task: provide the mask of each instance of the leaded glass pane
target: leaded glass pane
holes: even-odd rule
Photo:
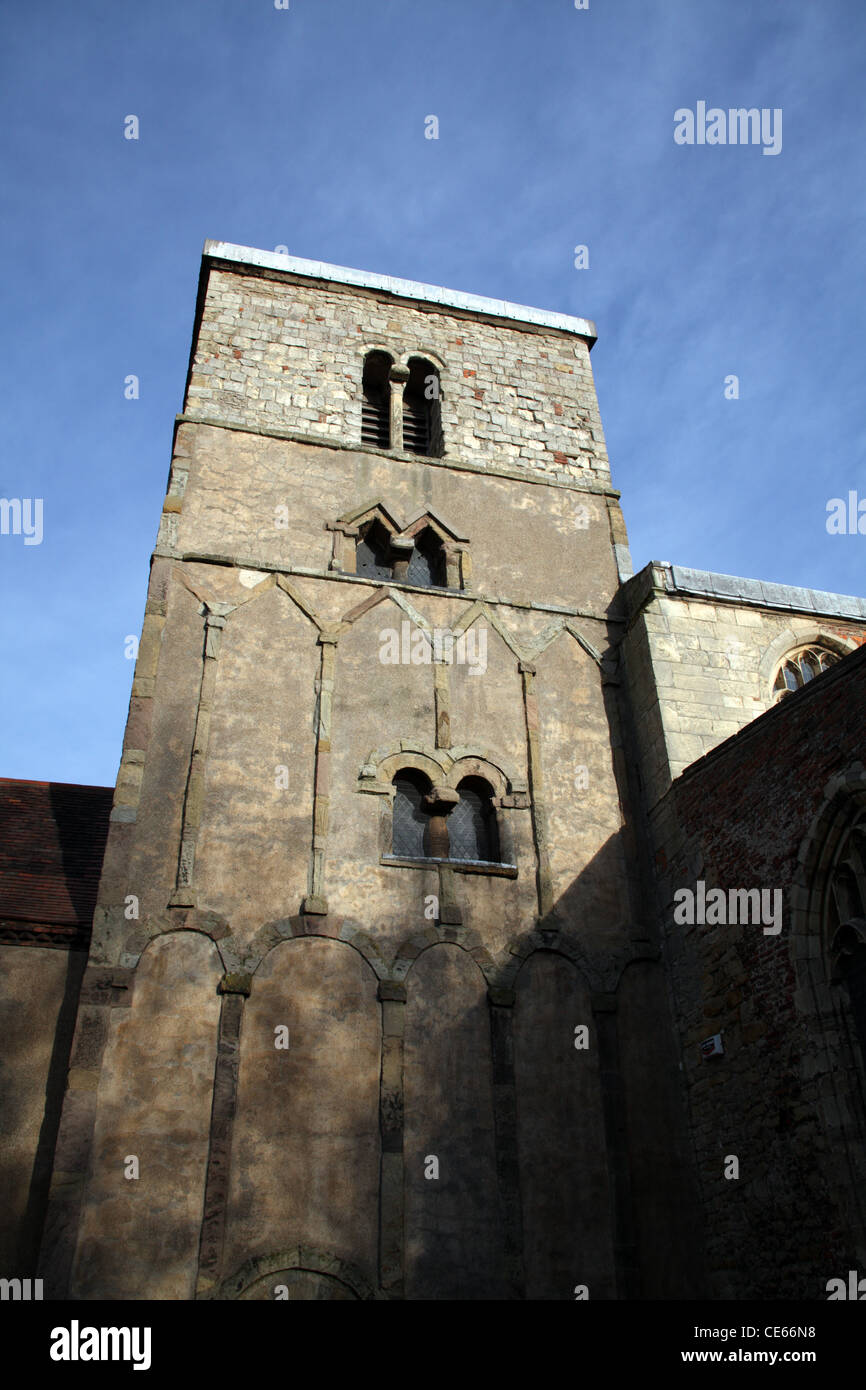
[[[422,800],[430,785],[423,774],[406,771],[397,774],[393,780],[396,790],[393,809],[392,854],[402,858],[426,858],[426,832],[429,819],[422,805]]]

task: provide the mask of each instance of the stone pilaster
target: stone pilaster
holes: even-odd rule
[[[301,906],[301,911],[308,914],[327,915],[328,907],[324,891],[324,865],[329,823],[332,704],[335,677],[337,634],[322,631],[318,636],[321,652],[319,684],[318,721],[315,763],[313,807],[313,829],[308,894]]]
[[[204,793],[204,785],[211,713],[221,635],[227,616],[232,610],[231,605],[215,604],[205,608],[205,630],[202,669],[193,745],[189,764],[183,810],[175,889],[169,901],[169,907],[196,907],[194,872],[196,848],[201,821]]]
[[[404,1073],[405,985],[381,981],[377,990],[382,1006],[382,1061],[380,1083],[381,1172],[380,1183],[380,1234],[379,1251],[381,1288],[393,1298],[402,1298],[404,1282]]]
[[[222,1260],[230,1178],[231,1147],[238,1086],[240,1040],[244,1000],[250,994],[251,978],[245,974],[226,974],[220,983],[221,1005],[210,1128],[210,1135],[199,1251],[196,1298],[207,1297],[218,1285],[222,1276]]]
[[[519,669],[522,675],[525,717],[527,738],[529,784],[537,862],[537,884],[539,917],[543,919],[552,911],[553,905],[552,877],[550,868],[540,749],[538,700],[535,690],[535,667],[528,662],[519,662]]]

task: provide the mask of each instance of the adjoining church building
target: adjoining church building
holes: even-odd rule
[[[0,1275],[43,1278],[46,1297],[61,1299],[553,1299],[824,1298],[827,1281],[866,1266],[866,770],[863,765],[866,601],[653,563],[634,576],[617,491],[613,488],[589,361],[596,330],[584,319],[218,242],[206,242],[183,411],[177,420],[116,789],[0,782],[0,944],[4,1030],[0,1156],[6,1202]]]

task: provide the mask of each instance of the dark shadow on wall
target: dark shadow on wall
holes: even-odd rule
[[[19,1237],[16,1265],[21,1277],[35,1277],[38,1256],[47,1207],[56,1146],[67,1079],[68,1067],[82,981],[87,962],[87,950],[69,950],[62,1002],[58,1014],[45,1089],[45,1106],[33,1163],[26,1209]]]

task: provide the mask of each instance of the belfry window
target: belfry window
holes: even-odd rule
[[[409,376],[403,391],[403,450],[420,455],[439,456],[442,452],[442,440],[440,402],[440,381],[437,369],[426,359],[416,357],[409,360]]]
[[[837,663],[840,658],[836,653],[820,646],[810,646],[788,655],[780,667],[774,682],[773,690],[774,700],[777,703],[791,692],[801,688],[821,673]]]
[[[363,393],[362,408],[361,442],[381,448],[390,448],[390,393],[389,376],[392,360],[384,351],[374,350],[367,354],[364,363],[362,386]]]

